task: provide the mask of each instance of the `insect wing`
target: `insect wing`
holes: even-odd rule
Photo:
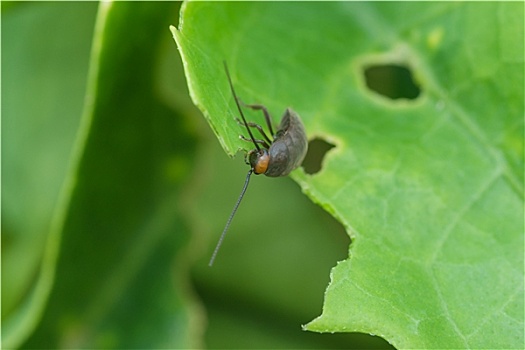
[[[274,140],[269,151],[271,162],[265,175],[272,177],[285,176],[295,169],[300,166],[306,154],[308,146],[308,142],[303,124],[296,112],[288,108],[285,112]]]

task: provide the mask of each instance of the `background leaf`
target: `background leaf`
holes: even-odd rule
[[[2,338],[5,346],[11,347],[27,336],[36,323],[52,284],[56,242],[58,233],[51,228],[56,225],[53,216],[59,206],[59,194],[70,166],[70,156],[79,124],[85,88],[93,26],[97,8],[96,4],[60,4],[47,3],[36,6],[14,2],[2,5],[2,47],[3,51],[2,68],[2,228]],[[39,28],[39,35],[35,34],[35,28]]]
[[[99,8],[84,113],[81,125],[63,121],[79,116],[81,100],[71,101],[76,111],[60,111],[53,117],[69,127],[64,134],[56,131],[51,125],[35,130],[35,134],[48,142],[78,133],[72,163],[66,176],[56,178],[57,188],[47,188],[55,198],[61,185],[65,192],[59,204],[47,201],[51,208],[42,215],[55,221],[46,237],[47,226],[40,224],[41,241],[48,240],[41,267],[46,272],[47,286],[53,286],[52,293],[37,286],[26,285],[20,295],[40,293],[39,305],[28,304],[22,297],[7,314],[2,315],[3,323],[13,327],[2,328],[2,335],[8,347],[18,346],[31,330],[31,336],[22,346],[26,348],[133,348],[191,347],[200,346],[200,337],[196,336],[202,326],[198,304],[194,302],[188,288],[186,256],[183,249],[189,240],[189,233],[181,216],[177,214],[178,199],[183,191],[182,183],[188,179],[191,161],[195,148],[195,136],[185,119],[168,107],[162,98],[157,80],[160,73],[160,55],[175,49],[170,41],[168,26],[177,15],[179,3],[148,4],[104,3]],[[59,4],[32,5],[36,12],[52,6],[49,12],[30,13],[45,22],[51,33],[58,36],[56,44],[62,52],[37,57],[41,60],[49,59],[53,63],[43,66],[56,76],[56,85],[42,86],[43,95],[56,86],[64,96],[52,95],[47,103],[57,106],[70,97],[85,94],[81,83],[73,94],[66,90],[69,76],[55,67],[62,63],[63,70],[70,69],[79,75],[86,74],[86,66],[71,65],[67,54],[75,48],[61,32],[73,33],[74,23],[64,30],[62,21],[54,18],[85,18],[90,37],[97,4],[63,6]],[[30,125],[37,126],[40,118],[49,117],[53,109],[38,114],[32,110],[22,116],[27,119],[27,125],[17,123],[17,113],[8,112],[9,128],[17,135],[26,133]],[[70,143],[62,142],[54,149],[46,149],[32,156],[40,161],[72,152],[71,139]],[[31,195],[20,200],[20,215],[32,214],[27,207],[39,197]],[[36,162],[25,159],[20,161],[31,170],[28,174],[41,184],[35,177],[42,173]],[[8,233],[15,240],[27,233],[25,227],[17,227]],[[10,186],[28,184],[25,179],[12,174]],[[18,63],[22,71],[32,64],[24,54]],[[13,204],[2,206],[10,223]],[[11,10],[27,14],[31,9],[27,6]],[[25,327],[25,334],[14,334],[19,327]],[[2,285],[10,285],[14,279],[6,280]],[[17,315],[24,312],[26,316],[23,321]],[[66,162],[60,168],[64,172],[68,167]],[[11,246],[3,244],[2,249],[10,250]],[[8,84],[18,84],[13,77]],[[85,50],[78,53],[90,57]]]
[[[353,240],[349,258],[334,268],[322,315],[305,328],[325,332],[361,331],[381,335],[397,348],[432,347],[496,348],[523,347],[523,3],[333,3],[325,4],[307,3],[187,3],[178,31],[173,31],[182,54],[192,98],[206,116],[226,151],[231,154],[248,146],[237,138],[242,131],[236,123],[233,104],[222,68],[222,60],[228,61],[238,93],[244,101],[264,103],[276,118],[288,105],[300,112],[310,138],[320,137],[336,145],[326,158],[321,172],[310,176],[299,170],[292,174],[305,192],[344,224]],[[367,89],[364,72],[369,65],[400,64],[410,68],[422,92],[415,100],[390,100]],[[302,287],[296,284],[295,293],[302,293]]]

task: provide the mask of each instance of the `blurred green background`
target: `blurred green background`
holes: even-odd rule
[[[381,338],[357,334],[318,334],[301,331],[301,326],[320,314],[331,267],[347,257],[349,238],[339,223],[304,196],[292,179],[254,177],[213,268],[206,264],[241,189],[247,170],[242,153],[232,160],[225,155],[202,116],[189,100],[181,62],[168,25],[177,25],[180,3],[9,3],[2,2],[2,337],[4,347],[46,348],[389,348]]]

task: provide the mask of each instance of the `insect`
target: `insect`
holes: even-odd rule
[[[208,265],[212,266],[227,231],[245,193],[252,173],[257,175],[262,174],[271,177],[285,176],[295,169],[300,166],[306,154],[308,146],[308,142],[303,124],[298,114],[291,109],[287,107],[277,131],[274,135],[271,119],[269,113],[265,106],[255,104],[251,105],[245,104],[238,98],[234,88],[228,68],[224,61],[224,67],[235,102],[242,120],[236,119],[239,124],[245,126],[250,137],[247,138],[241,135],[240,138],[246,141],[252,142],[256,148],[247,153],[245,160],[250,166],[243,188],[221,235]],[[252,122],[247,122],[242,111],[241,104],[249,108],[263,111],[267,126],[274,140],[269,138],[261,126]],[[256,128],[264,139],[256,139],[252,133],[251,128]]]

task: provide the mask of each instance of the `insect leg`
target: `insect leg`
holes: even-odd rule
[[[266,140],[270,145],[272,142],[268,136],[266,134],[261,126],[253,122],[247,122],[246,124],[238,118],[236,118],[236,120],[240,125],[247,126],[254,128],[256,128],[260,133]]]
[[[241,99],[241,104],[246,107],[250,108],[254,110],[262,110],[263,113],[268,127],[272,136],[274,135],[273,127],[272,126],[270,114],[265,106],[257,104],[248,104],[244,103]]]
[[[253,140],[242,135],[239,135],[239,138],[245,141],[260,144],[265,148],[268,149],[270,148],[269,144],[264,140],[257,139],[253,139]]]
[[[235,100],[239,113],[241,116],[243,121],[246,122],[246,120],[243,113],[240,105],[239,100],[235,92],[229,71],[227,65],[225,61],[223,61],[224,68],[226,73],[231,90],[233,96]],[[260,150],[259,145],[256,143],[252,133],[249,127],[246,127],[247,131],[254,143],[254,146],[258,149],[256,150]]]

